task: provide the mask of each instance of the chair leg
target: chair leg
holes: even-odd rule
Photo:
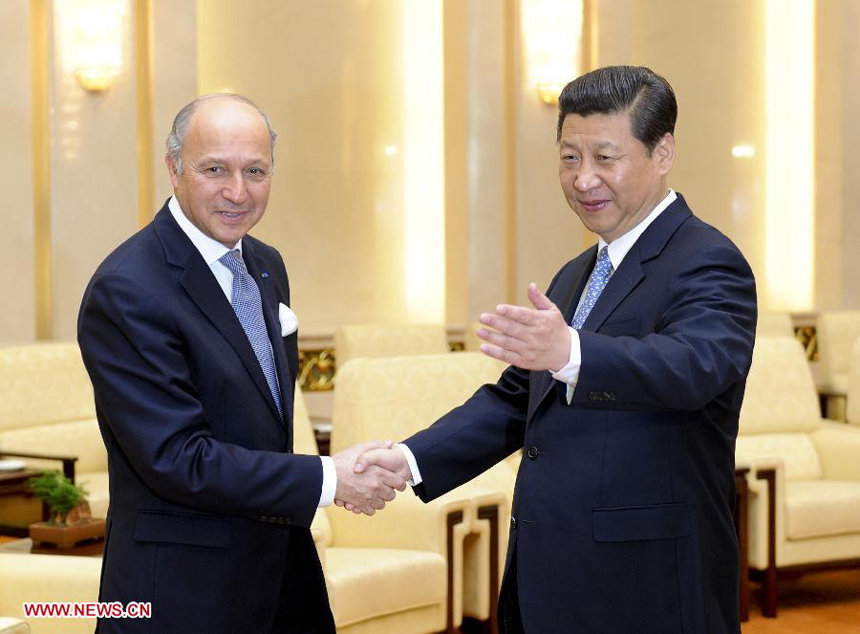
[[[748,535],[748,502],[749,492],[746,476],[749,471],[748,467],[735,470],[736,486],[737,492],[735,514],[734,518],[736,533],[739,545],[740,564],[739,605],[740,618],[741,622],[747,622],[749,618],[749,586]]]
[[[775,550],[776,546],[776,473],[774,469],[762,469],[757,474],[757,478],[767,482],[767,514],[768,526],[767,530],[768,552],[768,566],[764,573],[762,580],[762,612],[765,617],[772,618],[777,617],[777,571]]]
[[[449,514],[447,518],[447,577],[446,631],[447,634],[456,634],[460,631],[454,624],[454,547],[454,526],[462,522],[464,518],[462,511],[456,511]]]
[[[762,579],[762,615],[768,618],[775,618],[777,614],[778,591],[777,586],[777,572],[775,566],[770,566],[764,572]]]
[[[490,606],[490,616],[484,627],[484,634],[498,634],[498,621],[499,581],[499,513],[497,506],[486,506],[478,508],[478,519],[488,519],[490,527],[490,560],[489,564]]]

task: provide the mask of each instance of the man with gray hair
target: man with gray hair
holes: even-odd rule
[[[110,497],[100,602],[150,602],[153,616],[149,619],[101,619],[98,632],[243,632],[314,633],[335,631],[323,574],[309,529],[316,509],[338,498],[371,515],[406,487],[403,479],[379,467],[365,477],[351,469],[359,453],[384,443],[366,443],[329,458],[292,454],[293,389],[298,370],[297,321],[291,310],[288,278],[282,258],[275,249],[247,235],[266,210],[272,180],[275,136],[268,117],[246,97],[217,93],[199,98],[179,111],[168,139],[166,162],[175,192],[151,223],[120,246],[100,265],[86,290],[79,315],[78,339],[94,388],[98,419],[109,457]]]

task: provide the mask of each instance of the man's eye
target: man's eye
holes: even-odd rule
[[[253,177],[258,178],[263,178],[266,174],[265,170],[258,168],[250,168],[246,170],[246,173]]]
[[[596,160],[600,162],[605,162],[610,161],[612,157],[605,155],[596,155]]]
[[[225,170],[222,166],[212,166],[205,168],[205,170],[204,171],[210,174],[223,174]]]
[[[571,161],[578,161],[579,157],[575,155],[567,154],[569,155],[564,155],[562,156],[562,160],[570,162]]]

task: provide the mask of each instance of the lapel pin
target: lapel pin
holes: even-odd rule
[[[261,275],[262,278],[266,278],[268,277],[268,273],[266,272],[262,272]]]

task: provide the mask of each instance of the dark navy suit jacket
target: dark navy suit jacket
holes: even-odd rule
[[[319,621],[301,632],[334,631],[322,572],[309,530],[319,500],[323,475],[319,457],[293,455],[291,437],[294,383],[298,368],[296,332],[282,339],[278,317],[278,302],[290,304],[286,270],[278,251],[247,235],[243,240],[243,257],[260,290],[282,394],[283,422],[249,342],[231,306],[200,253],[176,223],[165,204],[153,222],[116,249],[98,268],[84,295],[78,322],[78,339],[94,388],[98,420],[109,457],[110,504],[99,600],[152,602],[152,620],[101,620],[100,632],[267,632],[295,606],[317,614]]]
[[[694,216],[680,195],[640,236],[606,286],[580,332],[582,366],[571,404],[565,400],[566,387],[547,373],[508,368],[496,384],[483,386],[470,400],[406,442],[415,455],[424,481],[415,491],[428,501],[472,478],[517,449],[525,449],[515,489],[507,569],[515,553],[520,610],[527,633],[590,632],[669,634],[738,632],[738,550],[732,516],[735,498],[734,451],[740,408],[752,354],[756,317],[754,275],[738,249],[723,235]],[[593,247],[562,267],[547,293],[570,321],[597,257]]]

